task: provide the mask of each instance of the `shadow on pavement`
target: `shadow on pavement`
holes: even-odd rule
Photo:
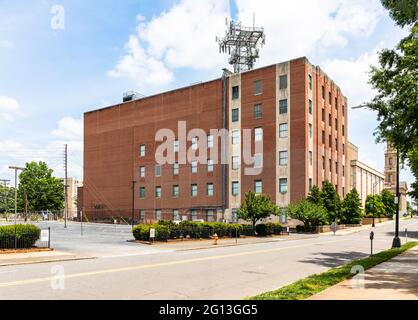
[[[418,231],[408,231],[408,239],[415,240],[413,239],[418,240]],[[405,238],[406,236],[405,230],[400,230],[399,234],[400,238]],[[394,237],[395,236],[395,232],[387,232],[386,235]]]
[[[358,252],[337,252],[335,253],[317,253],[310,259],[301,260],[300,262],[305,263],[309,263],[323,266],[332,268],[337,267],[350,262],[354,260],[362,259],[368,257],[369,255],[364,253]]]
[[[389,273],[369,273],[366,277],[366,289],[386,289],[395,290],[405,294],[412,294],[418,297],[418,279],[415,278],[414,275],[407,273],[395,273],[397,274]]]

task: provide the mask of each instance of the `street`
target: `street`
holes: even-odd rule
[[[272,242],[233,247],[222,247],[205,250],[177,251],[125,242],[131,238],[129,227],[113,226],[85,225],[84,236],[80,235],[79,225],[71,224],[66,231],[54,232],[63,226],[55,224],[52,228],[53,245],[56,250],[77,252],[83,255],[95,255],[95,259],[75,261],[0,267],[0,299],[81,299],[85,300],[108,299],[192,299],[203,300],[226,299],[239,299],[275,289],[315,273],[319,273],[352,260],[368,256],[370,252],[369,230],[343,236],[316,236],[312,238],[301,238],[297,240]],[[388,249],[392,246],[394,222],[376,226],[374,247],[376,252]],[[408,227],[409,239],[418,237],[418,219],[401,221],[401,231]],[[405,234],[401,233],[403,243]]]

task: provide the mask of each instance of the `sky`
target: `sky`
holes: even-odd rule
[[[374,93],[368,82],[369,65],[376,65],[379,50],[393,47],[408,32],[396,26],[378,0],[184,0],[126,0],[122,1],[100,0],[0,0],[0,178],[14,179],[8,165],[22,165],[31,160],[45,160],[55,171],[56,176],[63,176],[64,143],[69,145],[69,176],[82,179],[83,117],[84,112],[121,102],[123,93],[132,89],[146,95],[220,77],[222,68],[228,67],[227,57],[219,53],[216,36],[224,36],[226,18],[242,21],[244,25],[252,25],[254,13],[257,26],[265,27],[266,45],[261,51],[257,67],[305,56],[314,64],[319,66],[341,87],[351,106],[370,101]],[[376,144],[373,133],[377,125],[376,114],[366,110],[349,110],[349,140],[360,148],[360,160],[383,173],[385,145]],[[415,180],[406,167],[400,178],[410,183]]]

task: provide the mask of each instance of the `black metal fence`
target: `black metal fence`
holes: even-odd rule
[[[39,236],[35,233],[19,230],[19,226],[11,225],[7,227],[7,230],[3,230],[3,232],[0,236],[0,250],[25,250],[38,248],[39,249],[46,249],[51,248],[51,232],[50,227],[42,229]]]

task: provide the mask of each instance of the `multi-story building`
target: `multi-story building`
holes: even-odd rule
[[[305,57],[238,74],[234,74],[225,70],[222,78],[143,98],[86,113],[84,119],[84,181],[83,202],[84,212],[90,218],[123,217],[148,222],[162,219],[171,220],[183,220],[236,221],[236,211],[248,190],[269,195],[278,206],[283,207],[306,196],[314,185],[321,186],[327,180],[333,183],[342,197],[346,192],[348,112],[347,100],[337,85],[319,67],[312,65]],[[169,145],[175,155],[174,163],[160,163],[155,160],[164,153],[159,149],[164,142],[156,137],[161,129],[167,129],[173,132]],[[201,157],[206,155],[206,161],[182,161],[188,149],[194,151]],[[221,143],[214,131],[224,129],[230,133],[226,144]],[[203,139],[209,150],[207,156],[200,148]],[[200,129],[205,135],[194,135],[193,129]],[[249,148],[251,152],[250,162],[247,155]],[[261,144],[262,152],[256,151]],[[186,131],[181,129],[185,123]],[[221,155],[215,159],[215,153]]]

